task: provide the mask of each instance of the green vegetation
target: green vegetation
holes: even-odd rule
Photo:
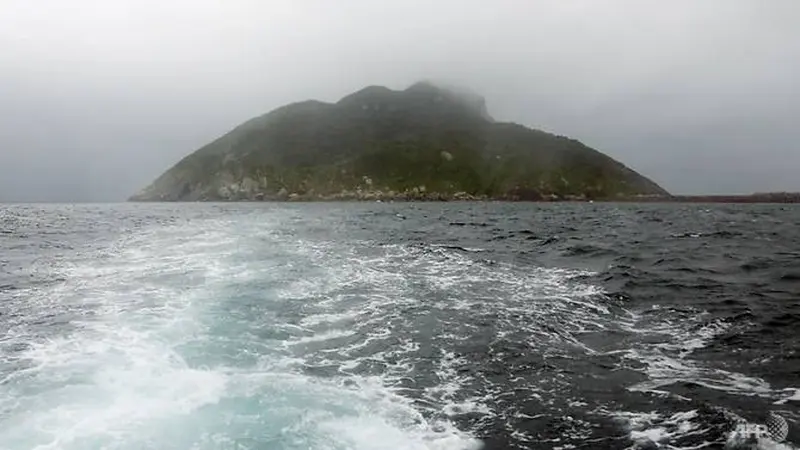
[[[247,122],[183,159],[131,200],[149,201],[327,199],[523,199],[531,200],[563,198],[599,199],[648,195],[668,195],[659,186],[616,161],[574,140],[513,124],[494,122],[487,113],[483,99],[473,94],[458,93],[426,83],[418,83],[403,91],[394,91],[381,87],[369,87],[348,96],[334,104],[310,101],[285,106]]]

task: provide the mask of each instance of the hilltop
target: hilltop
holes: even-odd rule
[[[496,122],[489,114],[484,99],[478,95],[422,82],[400,92],[377,86],[368,87],[345,97],[335,103],[308,101],[288,105],[246,122],[186,157],[131,199],[135,201],[161,201],[393,199],[498,199],[521,200],[561,199],[606,199],[622,197],[669,195],[661,187],[617,161],[575,140],[511,123]]]

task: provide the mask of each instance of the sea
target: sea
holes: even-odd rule
[[[730,448],[796,449],[800,443],[800,207],[786,205],[555,203],[303,203],[0,205],[0,450],[242,450],[705,449]]]

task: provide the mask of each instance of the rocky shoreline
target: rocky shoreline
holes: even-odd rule
[[[256,202],[260,201],[273,202],[334,202],[339,201],[372,202],[401,202],[410,201],[433,202],[460,201],[529,201],[544,202],[567,201],[583,201],[602,200],[589,195],[562,195],[551,193],[542,193],[538,191],[526,189],[515,189],[501,195],[492,196],[465,192],[437,192],[429,190],[423,185],[402,191],[384,190],[369,188],[357,188],[353,190],[346,189],[333,193],[319,193],[312,190],[304,192],[291,192],[284,188],[276,192],[267,192],[257,189],[243,189],[237,184],[216,190],[212,193],[193,195],[188,198],[171,198],[167,196],[153,197],[144,193],[129,200],[136,202],[194,201],[227,202],[247,201]]]
[[[800,203],[800,193],[784,192],[775,192],[773,193],[759,193],[748,195],[675,195],[649,198],[645,201],[658,202],[689,203],[766,203],[787,204]],[[632,198],[634,199],[625,199],[631,201],[644,201],[640,199]]]
[[[592,198],[585,195],[565,195],[530,193],[511,193],[501,196],[474,195],[464,192],[449,193],[431,192],[416,189],[402,192],[388,191],[343,191],[335,194],[289,193],[284,190],[270,195],[259,193],[251,196],[205,197],[194,200],[202,202],[474,202],[497,201],[520,202],[601,202],[612,203],[616,202],[631,203],[758,203],[789,204],[800,203],[800,193],[774,193],[743,195],[699,195],[695,196],[677,195],[665,196],[651,195],[623,196],[599,198]],[[135,202],[160,202],[177,201],[166,199],[131,199]]]
[[[800,192],[776,192],[756,193],[748,195],[688,195],[648,194],[628,195],[621,193],[610,196],[600,196],[593,192],[574,194],[567,194],[517,186],[499,195],[472,194],[464,191],[452,192],[438,192],[421,185],[399,191],[384,186],[378,187],[370,177],[364,175],[354,188],[349,189],[345,188],[335,192],[319,192],[311,188],[304,188],[298,192],[294,192],[284,187],[268,189],[271,183],[264,179],[259,180],[247,177],[237,182],[232,174],[227,174],[221,178],[227,181],[218,186],[186,185],[173,196],[167,195],[155,195],[146,189],[129,200],[136,202],[169,202],[173,201],[204,202],[397,202],[499,201],[522,202],[598,202],[707,203],[800,203]]]

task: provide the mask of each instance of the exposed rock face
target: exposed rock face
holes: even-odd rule
[[[308,101],[285,106],[247,122],[183,159],[132,199],[140,201],[256,200],[401,200],[495,199],[526,200],[611,198],[636,195],[667,195],[662,188],[616,161],[574,140],[513,124],[496,122],[489,116],[484,99],[473,93],[438,87],[430,83],[418,83],[403,91],[393,91],[384,87],[368,87],[345,97],[335,104]]]

